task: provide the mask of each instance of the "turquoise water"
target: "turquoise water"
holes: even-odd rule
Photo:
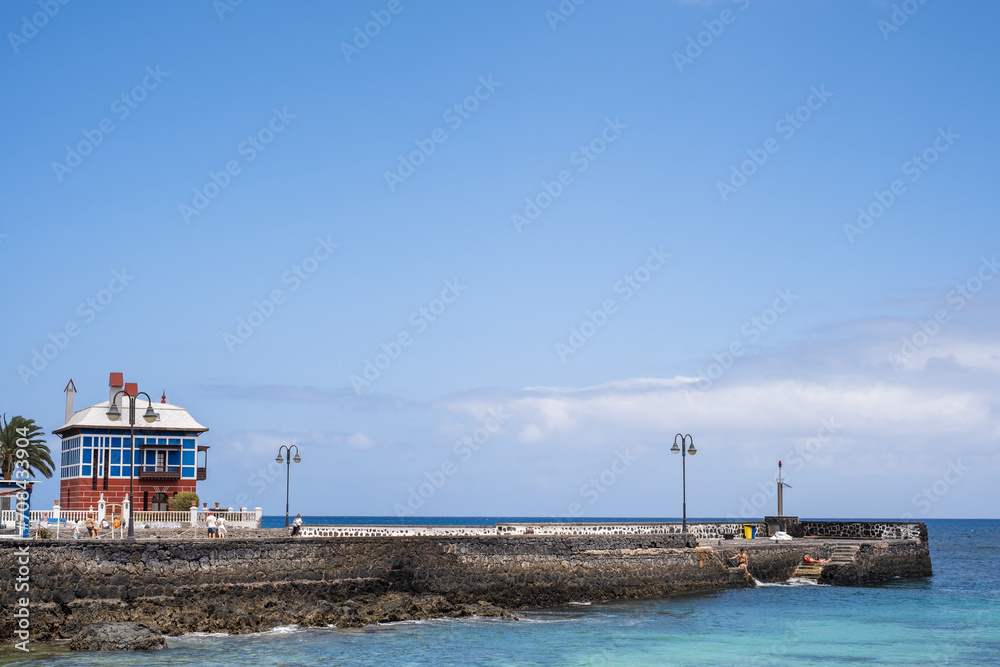
[[[522,621],[478,619],[407,622],[361,630],[283,629],[254,636],[171,638],[168,651],[143,655],[72,654],[62,646],[32,645],[33,653],[25,658],[6,650],[0,656],[4,664],[99,665],[233,665],[647,665],[1000,665],[1000,521],[928,520],[935,576],[921,580],[901,580],[878,586],[850,588],[809,585],[778,585],[658,599],[578,606],[524,613]],[[418,524],[443,523],[447,520],[419,519]],[[479,523],[462,518],[455,523]]]

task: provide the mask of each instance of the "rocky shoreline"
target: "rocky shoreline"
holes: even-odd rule
[[[359,628],[394,622],[449,618],[482,617],[519,620],[520,616],[485,601],[469,604],[453,604],[441,595],[416,596],[404,593],[387,593],[383,595],[360,596],[340,602],[324,600],[294,602],[269,611],[263,610],[255,614],[246,614],[209,602],[201,609],[187,609],[180,615],[167,612],[142,614],[143,623],[97,620],[87,624],[72,620],[59,628],[60,639],[70,639],[70,650],[158,650],[166,647],[164,636],[180,636],[195,632],[234,634],[264,632],[289,625],[316,628]]]

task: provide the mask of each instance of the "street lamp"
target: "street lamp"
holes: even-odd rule
[[[671,451],[675,454],[679,452],[682,457],[682,522],[682,532],[687,532],[686,523],[686,467],[685,458],[687,454],[694,456],[697,452],[693,442],[693,438],[690,434],[684,435],[677,433]],[[689,448],[685,451],[685,443],[690,442]],[[677,440],[680,437],[680,444],[679,446]]]
[[[290,467],[291,462],[300,463],[301,459],[299,455],[297,446],[293,444],[292,446],[284,445],[280,446],[276,462],[279,464],[286,462],[286,508],[285,527],[289,527],[289,489]],[[291,449],[294,449],[296,453],[293,460],[291,456]],[[284,450],[287,457],[287,462],[282,456],[282,450]]]
[[[134,430],[135,422],[135,410],[136,400],[139,395],[145,396],[149,405],[142,418],[148,423],[155,422],[160,415],[153,411],[151,398],[144,392],[139,392],[134,396],[119,390],[111,400],[107,414],[109,420],[116,422],[122,417],[121,412],[117,404],[118,396],[123,395],[129,399],[130,443],[131,447],[129,471],[129,513],[127,539],[134,540],[134,523],[133,519],[134,509],[133,482],[135,471],[135,434]],[[106,461],[104,465],[109,465],[111,461]],[[94,465],[98,464],[94,460]]]

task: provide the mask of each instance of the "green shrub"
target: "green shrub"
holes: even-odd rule
[[[179,492],[171,499],[170,504],[172,511],[187,511],[193,506],[198,506],[199,502],[199,499],[197,494],[193,492]]]

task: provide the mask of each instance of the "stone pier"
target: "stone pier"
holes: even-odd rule
[[[655,524],[592,524],[590,528],[549,524],[493,526],[493,534],[423,534],[343,535],[344,526],[334,529],[339,535],[295,538],[279,537],[215,540],[166,539],[117,542],[98,540],[35,540],[0,543],[0,569],[16,573],[19,561],[28,560],[30,589],[18,592],[13,575],[0,580],[0,634],[9,642],[13,638],[15,601],[26,595],[30,600],[32,641],[72,637],[86,625],[105,621],[150,623],[169,635],[190,632],[255,632],[281,625],[343,626],[437,616],[502,615],[504,610],[547,607],[574,602],[664,596],[676,593],[753,586],[755,581],[782,581],[790,577],[806,552],[825,559],[837,544],[858,544],[855,560],[824,569],[824,580],[837,584],[859,584],[932,574],[924,524],[879,524],[874,540],[857,537],[870,532],[868,524],[841,524],[836,531],[844,537],[804,537],[787,541],[736,538],[729,523],[713,533],[702,524],[700,535],[636,528]],[[729,560],[742,546],[750,554],[750,575],[732,567]]]

